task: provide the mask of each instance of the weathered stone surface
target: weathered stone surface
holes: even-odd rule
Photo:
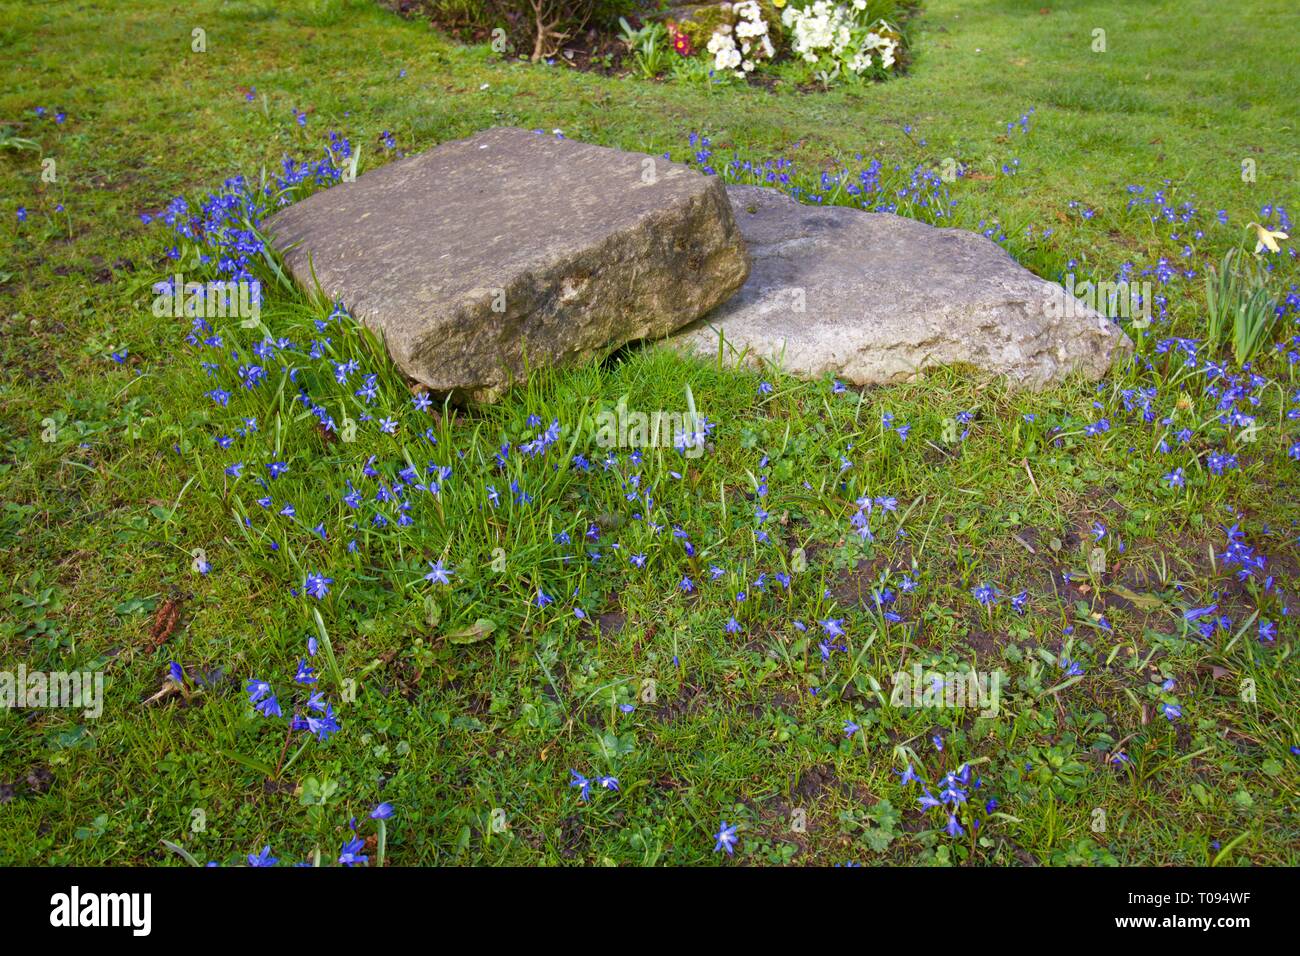
[[[965,230],[941,229],[898,216],[839,207],[807,207],[772,189],[734,185],[727,189],[753,264],[749,280],[738,294],[708,316],[669,339],[672,345],[703,354],[717,355],[720,330],[729,355],[756,365],[766,360],[799,377],[814,378],[829,374],[858,386],[906,380],[931,367],[965,363],[986,374],[1004,376],[1015,386],[1038,390],[1078,372],[1094,380],[1104,374],[1114,359],[1132,349],[1132,343],[1112,322],[1054,284],[1032,275],[991,240]]]
[[[743,284],[749,267],[722,183],[677,163],[511,128],[498,128],[392,163],[298,202],[272,217],[266,226],[297,282],[310,290],[315,284],[382,337],[401,371],[432,389],[478,400],[493,400],[530,368],[570,363],[605,354],[628,342],[664,336],[721,304]]]

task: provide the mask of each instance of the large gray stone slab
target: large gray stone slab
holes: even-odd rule
[[[478,400],[492,401],[529,369],[573,363],[604,355],[627,342],[661,337],[700,317],[741,288],[749,262],[721,182],[658,157],[588,145],[520,129],[497,128],[394,162],[309,197],[274,215],[265,225],[297,283],[310,290],[316,285],[384,339],[392,359],[405,374],[434,390]]]
[[[849,208],[805,206],[772,189],[733,185],[727,190],[753,262],[749,279],[738,294],[707,317],[668,339],[673,346],[706,355],[717,355],[721,334],[726,356],[760,366],[767,361],[805,379],[831,375],[856,385],[881,384],[911,379],[928,368],[965,363],[989,376],[1003,376],[1013,386],[1039,390],[1077,373],[1096,380],[1133,345],[1111,320],[1020,266],[999,245],[971,231],[937,228],[907,218]]]

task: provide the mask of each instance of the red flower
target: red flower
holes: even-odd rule
[[[693,52],[690,37],[686,34],[678,30],[675,24],[669,23],[668,28],[674,50],[680,55],[684,57],[690,56]]]

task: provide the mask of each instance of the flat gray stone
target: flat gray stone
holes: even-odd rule
[[[297,282],[310,291],[318,281],[323,292],[382,337],[393,360],[406,375],[434,390],[482,401],[496,400],[511,382],[524,381],[527,369],[570,364],[605,355],[625,343],[664,336],[703,315],[740,289],[748,272],[748,260],[722,183],[678,163],[511,128],[497,128],[394,162],[306,198],[269,218],[265,226]]]
[[[1004,376],[1011,385],[1037,391],[1077,373],[1096,380],[1133,344],[1112,321],[1066,293],[1061,286],[1032,275],[991,240],[966,230],[942,229],[903,217],[842,207],[808,207],[773,189],[731,185],[727,190],[753,262],[750,277],[740,292],[710,315],[667,340],[675,347],[705,355],[717,355],[722,335],[725,355],[759,366],[767,361],[802,379],[831,375],[856,385],[881,384],[911,379],[928,368],[965,363],[990,376]]]

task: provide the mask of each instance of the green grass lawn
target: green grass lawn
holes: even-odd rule
[[[1205,268],[1300,204],[1295,58],[1283,49],[1300,19],[1287,1],[1034,4],[928,0],[913,22],[911,72],[887,83],[817,94],[620,79],[503,61],[366,2],[2,3],[0,376],[0,669],[103,671],[104,713],[33,709],[0,711],[0,863],[184,864],[168,840],[200,862],[238,863],[267,845],[280,860],[334,862],[355,828],[375,863],[373,807],[390,802],[384,850],[388,864],[1297,864],[1297,819],[1297,441],[1295,239],[1266,259],[1284,309],[1268,350],[1245,373],[1205,344]],[[203,267],[158,216],[177,195],[196,202],[239,173],[258,183],[289,156],[319,161],[331,130],[361,149],[361,170],[499,124],[659,154],[752,180],[731,161],[789,160],[804,200],[854,203],[844,186],[877,159],[884,203],[908,215],[984,231],[1041,276],[1151,280],[1159,297],[1152,328],[1132,329],[1140,359],[1097,384],[1019,395],[952,368],[905,385],[859,390],[688,361],[651,348],[533,380],[490,409],[419,408],[373,342],[347,320],[271,284],[260,328],[201,329],[151,313],[153,281]],[[688,393],[714,427],[704,456],[598,447],[596,416],[625,396],[631,409],[685,411]],[[896,705],[893,674],[1004,674],[997,711]],[[320,645],[311,663],[340,728],[326,740],[286,730],[309,637]],[[967,797],[958,816],[920,806],[907,766],[939,797],[944,776]],[[352,442],[324,433],[298,389],[357,429]],[[961,166],[940,217],[923,181],[952,162]],[[270,682],[285,716],[258,714],[244,689],[251,678]],[[714,851],[721,822],[738,827],[734,858]],[[257,363],[267,375],[246,389],[239,371]],[[453,571],[448,584],[426,580],[432,561]],[[303,592],[316,573],[332,580],[319,598]],[[184,666],[184,690],[167,683],[170,661]]]

